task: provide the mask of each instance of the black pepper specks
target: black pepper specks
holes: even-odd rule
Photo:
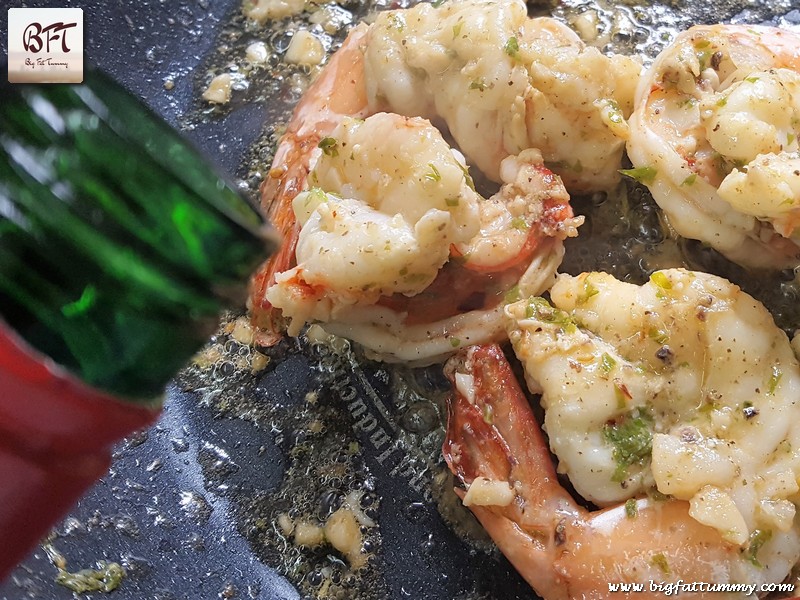
[[[670,364],[672,362],[674,355],[669,346],[663,344],[656,352],[656,357],[662,361],[666,364]]]
[[[746,419],[751,419],[757,416],[759,413],[758,409],[753,406],[749,402],[744,405],[743,409],[743,413]]]

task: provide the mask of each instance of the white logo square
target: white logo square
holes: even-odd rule
[[[79,83],[83,81],[83,11],[79,8],[9,8],[8,13],[8,81],[12,83]]]

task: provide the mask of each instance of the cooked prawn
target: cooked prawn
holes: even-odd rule
[[[776,325],[765,307],[721,277],[678,269],[658,271],[642,286],[621,282],[606,273],[585,273],[577,277],[560,275],[550,292],[552,304],[538,297],[507,306],[509,338],[525,368],[530,388],[541,390],[546,429],[561,466],[581,495],[600,505],[619,502],[656,487],[659,492],[690,502],[695,518],[720,530],[725,538],[742,545],[755,530],[792,530],[795,526],[795,501],[800,500],[797,476],[800,472],[800,458],[794,450],[800,446],[800,367],[786,335]]]
[[[385,94],[376,92],[374,57],[380,55],[381,26],[356,27],[302,99],[278,148],[263,195],[271,217],[284,239],[284,247],[254,279],[250,305],[256,324],[267,331],[264,342],[281,329],[276,308],[289,320],[289,333],[296,336],[305,322],[322,321],[327,331],[356,340],[378,359],[431,362],[454,352],[459,346],[502,338],[502,302],[509,293],[538,294],[549,286],[563,255],[563,239],[575,235],[582,218],[573,217],[562,180],[545,166],[543,155],[526,140],[494,152],[488,174],[501,184],[499,192],[485,200],[475,192],[466,161],[481,159],[450,149],[432,123],[408,110],[405,117],[380,111]],[[611,95],[578,118],[567,110],[560,119],[586,121],[582,136],[594,145],[594,128],[605,133],[623,126],[610,114],[623,111]],[[503,67],[514,71],[513,63],[531,58],[542,40],[529,32],[559,30],[556,26],[523,23],[502,23],[510,35],[501,39],[504,45],[517,32],[520,54],[504,52]],[[516,15],[524,4],[506,0],[497,3],[477,1],[457,3],[460,23],[480,20],[476,7],[497,6]],[[583,48],[576,45],[560,63],[555,57],[545,64],[577,65]],[[509,124],[525,125],[514,119],[497,123],[499,138],[513,137]],[[611,142],[601,135],[597,139],[605,161],[613,144],[621,150],[623,141]],[[467,69],[454,50],[453,70]],[[457,142],[459,126],[444,117]],[[492,107],[495,115],[506,115],[507,107]],[[392,13],[412,18],[412,10]],[[588,53],[596,60],[606,60],[600,54]],[[464,143],[479,154],[475,142]],[[562,88],[551,99],[567,94]],[[599,174],[587,163],[587,173]],[[563,73],[552,77],[561,82]]]
[[[800,555],[800,543],[795,526],[788,531],[774,530],[771,536],[761,533],[743,544],[732,543],[719,530],[699,522],[693,515],[690,502],[667,496],[641,496],[603,509],[589,510],[578,504],[560,484],[543,433],[499,346],[491,345],[468,348],[449,360],[446,370],[457,392],[450,402],[444,455],[451,469],[468,489],[457,491],[505,555],[538,594],[547,600],[567,598],[604,598],[628,596],[623,592],[612,593],[611,585],[622,583],[642,583],[643,598],[679,593],[678,582],[730,583],[742,585],[735,597],[745,597],[764,584],[782,582]],[[695,589],[694,597],[720,597],[713,589]]]
[[[438,7],[423,2],[412,8],[379,13],[369,32],[365,52],[368,100],[374,108],[443,121],[460,148],[488,178],[498,182],[502,159],[532,147],[540,150],[548,167],[561,176],[569,192],[605,190],[616,184],[627,131],[625,120],[631,112],[634,89],[642,66],[637,61],[622,55],[605,56],[595,48],[585,46],[575,32],[552,18],[529,18],[523,0],[471,0],[445,3]]]
[[[800,33],[764,26],[711,25],[691,27],[661,53],[638,86],[627,151],[638,175],[646,183],[678,234],[707,243],[734,262],[750,267],[778,269],[800,266],[800,103]]]

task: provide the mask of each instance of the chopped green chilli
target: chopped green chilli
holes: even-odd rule
[[[656,271],[650,275],[650,281],[655,285],[660,288],[664,290],[668,290],[672,288],[672,284],[666,274],[660,271]]]
[[[602,354],[600,364],[602,372],[607,375],[612,371],[616,365],[616,360],[612,356],[607,353]]]
[[[770,540],[772,536],[772,531],[770,530],[754,529],[750,535],[749,539],[749,543],[746,554],[748,560],[756,567],[762,567],[762,564],[757,560],[757,555],[762,546]]]
[[[430,170],[424,177],[428,180],[437,182],[441,181],[441,175],[437,167],[432,163],[428,163]]]

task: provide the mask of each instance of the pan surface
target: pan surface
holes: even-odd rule
[[[98,560],[118,561],[127,572],[113,599],[330,598],[509,600],[536,596],[496,550],[451,493],[452,483],[440,455],[443,419],[441,400],[447,389],[439,368],[392,369],[365,360],[346,342],[330,348],[305,339],[287,340],[271,350],[255,349],[246,343],[247,333],[233,314],[204,352],[167,390],[164,414],[156,426],[118,445],[113,467],[54,532],[48,552],[40,547],[0,585],[2,600],[73,598],[73,592],[55,582],[54,551],[64,556],[69,571],[93,567]],[[256,28],[246,25],[240,14],[241,0],[140,0],[21,2],[25,6],[74,6],[84,8],[86,59],[103,68],[197,144],[255,195],[277,129],[298,97],[305,79],[279,65],[294,23]],[[610,43],[621,50],[654,56],[676,30],[709,19],[750,23],[799,24],[800,13],[787,2],[721,1],[713,7],[679,0],[662,5],[617,7],[589,2],[530,7],[537,14],[550,12],[565,19],[586,10],[596,10]],[[582,238],[583,250],[569,245],[566,272],[598,267],[636,281],[629,256],[659,244],[657,217],[648,197],[623,228],[606,197],[577,200],[576,211],[591,215],[595,231],[609,225],[607,232]],[[320,522],[349,500],[373,526],[362,526],[367,567],[353,575],[343,557],[329,547],[302,549],[288,542],[279,524],[281,517]],[[267,41],[276,62],[242,80],[230,106],[211,110],[199,97],[211,74],[227,70],[253,40]],[[339,9],[343,24],[373,8],[360,0],[347,1]],[[680,250],[699,265],[715,259],[696,247]],[[746,275],[727,264],[721,274],[747,285]],[[757,295],[776,281],[749,282],[749,291]],[[340,40],[344,27],[325,42]]]

